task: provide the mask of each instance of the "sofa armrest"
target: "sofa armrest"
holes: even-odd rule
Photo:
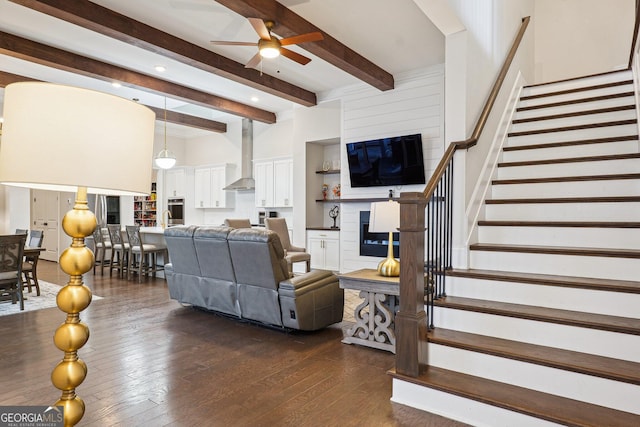
[[[295,298],[306,293],[325,286],[331,283],[338,282],[337,276],[330,271],[320,270],[315,270],[280,282],[278,290],[279,295],[291,297]]]

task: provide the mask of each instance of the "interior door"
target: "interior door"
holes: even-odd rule
[[[47,249],[40,254],[40,258],[51,261],[58,261],[58,227],[59,223],[58,216],[58,202],[59,192],[40,190],[31,190],[32,199],[31,200],[31,229],[44,231],[43,247]]]

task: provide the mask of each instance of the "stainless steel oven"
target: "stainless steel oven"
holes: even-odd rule
[[[167,202],[167,207],[169,212],[169,216],[167,226],[177,225],[184,225],[184,198],[169,198]]]

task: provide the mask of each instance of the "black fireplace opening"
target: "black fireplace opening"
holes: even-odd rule
[[[369,225],[370,211],[360,211],[360,256],[386,257],[388,252],[388,239],[389,235],[387,232],[377,233],[369,232]],[[395,258],[399,258],[399,232],[393,232],[393,252]]]

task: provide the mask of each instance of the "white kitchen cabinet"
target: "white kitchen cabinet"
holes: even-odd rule
[[[254,166],[255,194],[256,207],[274,207],[273,167],[273,161],[255,161]]]
[[[311,255],[311,269],[321,269],[335,271],[340,271],[340,254],[339,231],[325,230],[307,230],[307,249]]]
[[[291,158],[286,159],[273,161],[273,174],[274,196],[274,207],[292,207],[293,181],[292,177],[293,173],[293,162]]]
[[[283,158],[285,159],[263,160],[254,162],[255,194],[256,207],[292,207],[293,169],[293,163],[291,158]]]
[[[195,208],[232,208],[235,194],[233,191],[226,191],[222,189],[227,185],[230,165],[219,165],[221,166],[201,167],[194,169],[194,190]]]
[[[185,178],[186,174],[184,169],[180,168],[173,168],[165,171],[165,198],[184,197],[186,192],[185,189]]]

